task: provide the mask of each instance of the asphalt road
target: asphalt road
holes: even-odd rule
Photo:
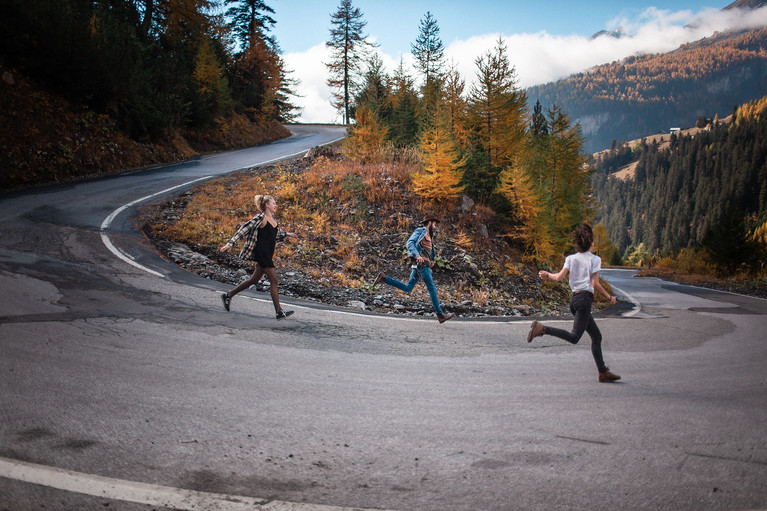
[[[767,387],[766,301],[633,277],[628,270],[604,270],[603,275],[623,293],[624,307],[599,318],[606,363],[624,379],[614,384],[599,383],[587,340],[574,347],[549,336],[525,343],[530,321],[437,321],[357,314],[284,298],[297,314],[277,323],[267,295],[252,290],[237,296],[226,314],[217,296],[226,286],[185,273],[161,259],[134,229],[142,204],[180,191],[193,180],[300,151],[334,137],[328,130],[308,127],[295,139],[251,150],[248,157],[223,164],[226,155],[105,180],[41,189],[2,197],[0,209],[0,510],[65,509],[238,509],[327,511],[340,508],[407,510],[659,510],[716,510],[767,509]],[[120,206],[151,197],[124,209],[103,224]]]

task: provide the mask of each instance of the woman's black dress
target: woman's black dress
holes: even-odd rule
[[[258,227],[258,235],[254,253],[254,260],[263,268],[274,268],[273,257],[276,245],[276,241],[278,229],[276,226],[272,226],[268,221],[263,227]]]

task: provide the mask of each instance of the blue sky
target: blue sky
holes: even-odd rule
[[[490,33],[512,34],[545,31],[550,34],[563,35],[575,34],[589,36],[601,30],[612,28],[614,20],[622,18],[635,19],[650,6],[675,12],[686,10],[697,12],[706,7],[720,9],[728,5],[732,1],[685,0],[654,2],[647,1],[563,0],[478,0],[471,2],[463,0],[420,1],[416,0],[352,0],[352,4],[363,12],[368,34],[376,39],[383,51],[394,54],[410,52],[410,45],[417,37],[421,18],[429,11],[437,20],[443,42],[447,45],[457,39],[464,40],[474,36]],[[276,12],[274,17],[277,22],[274,32],[284,52],[300,51],[327,40],[330,26],[330,14],[337,11],[340,0],[322,1],[272,0],[268,3]]]
[[[378,51],[388,72],[392,72],[402,57],[407,67],[412,65],[410,46],[418,36],[420,21],[429,10],[437,21],[448,61],[455,65],[470,87],[476,68],[475,59],[493,48],[500,36],[506,42],[511,62],[515,66],[520,88],[553,81],[596,65],[621,59],[634,54],[668,52],[685,43],[731,28],[767,25],[767,8],[749,12],[720,11],[732,1],[697,0],[656,1],[646,0],[622,1],[532,0],[476,0],[472,2],[453,0],[428,1],[410,0],[352,0],[352,4],[363,12],[368,36],[379,45]],[[340,118],[330,105],[330,92],[324,84],[327,77],[324,64],[329,59],[324,44],[329,35],[330,15],[338,9],[341,0],[272,0],[267,2],[276,12],[273,33],[281,47],[286,65],[301,82],[295,103],[303,108],[302,122],[337,122]],[[627,36],[619,40],[605,37],[592,40],[590,36],[602,30],[612,30],[620,27]]]

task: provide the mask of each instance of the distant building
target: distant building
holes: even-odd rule
[[[681,128],[677,127],[672,127],[671,129],[670,127],[669,133],[674,134],[681,134]]]

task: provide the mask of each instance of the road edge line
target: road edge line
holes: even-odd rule
[[[361,508],[341,507],[317,504],[297,503],[217,493],[211,493],[118,479],[90,474],[0,457],[0,477],[8,479],[116,501],[134,503],[188,511],[206,509],[220,511],[238,511],[243,510],[258,511],[365,511]]]
[[[177,189],[194,184],[198,182],[211,179],[215,175],[210,175],[175,186],[150,195],[133,201],[118,208],[105,218],[100,227],[102,241],[106,248],[114,255],[126,263],[153,275],[162,278],[167,277],[161,273],[146,267],[136,262],[133,257],[118,248],[114,245],[106,232],[111,224],[118,215],[128,208],[140,203],[151,199],[157,196],[169,193]],[[279,157],[231,170],[226,172],[226,174],[264,165],[306,154],[311,148],[288,155]],[[321,145],[328,145],[343,139],[344,136]]]
[[[155,197],[169,193],[177,189],[181,188],[206,180],[210,179],[214,176],[206,176],[184,183],[180,184],[133,201],[118,208],[105,218],[100,227],[100,232],[102,241],[108,250],[121,260],[133,266],[158,277],[165,278],[165,275],[161,273],[146,267],[136,262],[133,257],[116,247],[108,236],[107,231],[114,220],[118,215],[127,209],[142,202],[149,200]]]

